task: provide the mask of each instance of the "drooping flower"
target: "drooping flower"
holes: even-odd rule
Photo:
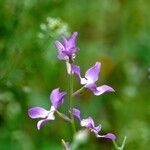
[[[95,83],[98,79],[98,78],[100,71],[101,64],[100,62],[96,62],[94,66],[88,69],[85,74],[85,78],[82,78],[80,74],[80,67],[76,65],[72,65],[71,68],[72,73],[74,73],[79,77],[80,81],[81,84],[85,86],[84,87],[89,89],[95,94],[93,95],[97,95],[97,96],[102,94],[106,92],[114,92],[114,89],[107,85],[104,85],[97,87]]]
[[[114,134],[110,133],[108,133],[104,135],[100,135],[99,133],[101,129],[101,125],[95,126],[93,119],[91,117],[85,118],[87,119],[82,119],[81,121],[80,117],[81,119],[80,114],[80,110],[79,110],[75,108],[74,107],[73,112],[74,117],[78,119],[79,121],[80,119],[80,124],[82,127],[86,127],[87,128],[92,132],[94,132],[94,134],[95,134],[97,138],[105,138],[113,140],[117,139],[116,138],[116,136]]]
[[[95,126],[94,123],[93,119],[90,117],[89,117],[85,119],[82,119],[80,124],[81,124],[82,127],[86,127],[86,128],[90,129],[90,131],[95,133],[96,137],[100,138],[98,137],[107,138],[113,140],[117,139],[116,138],[116,136],[115,135],[111,133],[106,133],[108,134],[102,135],[98,134],[98,133],[101,129],[101,125]]]
[[[65,95],[66,95],[66,92],[61,92],[60,93],[59,88],[57,88],[53,90],[50,95],[50,98],[52,105],[49,111],[41,107],[34,107],[29,109],[28,112],[29,117],[33,119],[41,118],[41,119],[39,122],[38,120],[37,127],[38,130],[45,124],[49,121],[51,120],[55,120],[54,112],[58,109],[59,106],[63,103]]]
[[[57,41],[55,41],[55,45],[58,50],[58,59],[63,60],[69,60],[70,58],[73,59],[73,57],[74,57],[76,53],[79,49],[80,48],[76,47],[76,41],[78,34],[77,32],[73,32],[73,33],[69,39],[68,39],[64,36],[62,36],[63,41],[64,43],[62,44],[61,42]]]

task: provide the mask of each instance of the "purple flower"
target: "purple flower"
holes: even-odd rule
[[[98,134],[101,129],[101,125],[95,126],[94,123],[93,119],[91,117],[85,118],[87,119],[82,119],[81,121],[80,116],[80,110],[79,110],[75,108],[74,107],[73,112],[74,117],[78,119],[79,121],[80,119],[80,124],[82,127],[86,127],[87,128],[92,132],[94,132],[97,138],[101,138],[100,137],[109,139],[114,140],[116,139],[116,136],[115,135],[111,133],[106,133],[108,134],[102,135]]]
[[[89,89],[95,94],[93,95],[97,95],[97,96],[102,94],[106,92],[114,92],[114,89],[107,85],[104,85],[97,87],[95,83],[98,79],[98,78],[100,71],[101,64],[100,62],[96,62],[96,64],[92,67],[86,71],[85,76],[85,78],[82,78],[80,74],[80,67],[75,65],[72,65],[71,69],[72,71],[72,73],[74,73],[79,77],[80,81],[81,84],[85,86],[84,87]]]
[[[75,108],[73,108],[73,113],[74,117],[80,121],[81,120],[80,115],[80,110],[79,110]]]
[[[71,58],[74,57],[75,53],[80,49],[76,47],[76,41],[78,33],[77,32],[73,32],[72,36],[68,39],[64,36],[62,36],[62,37],[64,44],[64,45],[58,41],[55,41],[55,45],[58,50],[58,59],[63,60],[68,60],[69,58],[73,59]]]
[[[85,119],[82,119],[80,123],[82,127],[86,127],[86,128],[90,129],[90,131],[95,133],[96,137],[101,138],[99,137],[105,138],[112,139],[110,140],[115,140],[116,138],[116,136],[115,135],[111,133],[106,133],[108,134],[102,135],[98,134],[98,133],[101,129],[101,125],[97,126],[94,125],[94,122],[92,118],[90,117],[89,117]]]
[[[60,93],[59,88],[54,89],[51,93],[50,98],[52,105],[49,111],[41,107],[34,107],[29,109],[28,112],[29,117],[33,119],[42,118],[39,122],[38,120],[37,127],[38,130],[45,124],[50,120],[55,120],[55,118],[54,113],[63,102],[64,101],[64,97],[66,94],[65,92],[61,92]]]

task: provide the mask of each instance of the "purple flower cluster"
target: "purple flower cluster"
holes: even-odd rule
[[[76,45],[76,41],[78,34],[77,32],[74,32],[68,40],[65,36],[62,36],[63,44],[59,41],[55,41],[55,45],[58,51],[58,55],[57,56],[59,60],[63,60],[69,63],[70,68],[70,72],[71,74],[75,74],[79,79],[80,80],[80,84],[84,86],[83,87],[88,89],[92,91],[94,95],[98,96],[104,93],[109,92],[114,92],[114,89],[107,85],[105,85],[97,86],[96,83],[98,80],[99,75],[101,67],[101,63],[96,61],[95,65],[88,69],[85,74],[85,77],[81,77],[80,70],[80,66],[74,65],[74,61],[76,54],[79,50],[79,49]],[[64,102],[64,98],[67,93],[65,92],[60,92],[59,88],[55,88],[51,93],[50,96],[50,100],[52,104],[50,110],[47,110],[41,107],[34,107],[29,109],[28,112],[29,117],[33,119],[40,119],[37,124],[37,128],[39,129],[50,120],[55,120],[54,112],[59,112],[58,109],[63,102]],[[74,108],[70,110],[70,113],[72,113],[74,117],[78,119],[80,126],[89,129],[89,131],[93,132],[97,138],[105,138],[113,140],[115,140],[116,136],[112,133],[108,133],[104,135],[99,134],[99,133],[101,129],[101,125],[95,126],[93,119],[90,117],[84,118],[86,119],[81,119],[80,112],[80,110]]]

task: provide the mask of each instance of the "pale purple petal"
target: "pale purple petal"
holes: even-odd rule
[[[88,81],[88,83],[95,83],[98,79],[99,74],[100,70],[101,64],[100,62],[96,62],[96,64],[92,67],[86,71],[85,76],[85,77]]]
[[[98,87],[94,84],[86,84],[85,87],[91,90],[94,94],[94,95],[98,96],[104,93],[109,92],[114,92],[114,89],[109,86],[105,85],[103,85]]]
[[[68,51],[68,56],[70,56],[74,53],[79,50],[76,46],[76,41],[78,34],[77,32],[73,32],[73,33],[69,39],[67,40],[65,36],[62,36],[64,43],[65,50]]]
[[[111,140],[115,140],[116,138],[116,136],[115,135],[111,133],[107,133],[106,135],[102,135],[96,134],[96,137],[101,138],[106,138]]]
[[[96,126],[98,127],[94,127],[95,131],[98,133],[101,129],[101,125]]]
[[[79,78],[80,79],[81,78],[80,71],[80,67],[76,65],[72,65],[71,68],[72,73],[77,75]]]
[[[111,133],[106,133],[108,134],[104,135],[104,137],[109,139],[114,140],[116,139],[116,136],[115,135]]]
[[[63,45],[58,41],[55,41],[55,45],[58,50],[61,51],[65,51],[65,49]]]
[[[57,55],[58,59],[63,60],[64,60],[68,59],[68,56],[64,53],[63,53],[65,50],[64,46],[58,41],[55,41],[55,45],[58,50],[58,57]]]
[[[61,92],[60,93],[59,88],[54,89],[51,93],[50,98],[50,99],[52,103],[52,104],[55,108],[56,109],[62,104],[64,100],[64,96],[66,95],[66,92]]]
[[[73,32],[73,33],[70,38],[69,41],[69,43],[75,47],[76,45],[76,41],[78,34],[77,32]]]
[[[59,41],[55,41],[55,45],[58,50],[58,56],[57,54],[58,59],[63,60],[69,59],[69,57],[63,52],[65,52],[65,48]]]
[[[38,121],[37,125],[37,129],[40,130],[40,128],[44,126],[49,120],[48,119],[44,119],[39,121]]]
[[[51,106],[50,112],[49,110],[48,113],[45,119],[43,119],[39,121],[38,120],[37,127],[38,130],[49,121],[51,120],[55,120],[55,118],[54,114],[55,110],[54,106]]]
[[[30,117],[34,119],[37,118],[45,118],[48,114],[49,111],[48,111],[41,107],[33,107],[34,108],[30,108],[28,111],[29,118]]]
[[[90,117],[89,117],[85,119],[80,120],[82,121],[80,122],[81,126],[86,127],[89,129],[90,129],[90,131],[95,133],[96,137],[100,136],[98,134],[98,133],[101,129],[101,125],[95,127],[93,119]]]
[[[72,73],[78,75],[76,76],[80,79],[80,83],[83,85],[87,83],[87,80],[86,79],[81,77],[80,72],[80,67],[76,65],[72,65],[71,68]]]
[[[89,117],[85,119],[82,119],[80,123],[82,125],[80,126],[86,127],[92,129],[94,129],[94,122],[92,118],[90,117]]]
[[[69,59],[68,54],[67,56],[64,52],[66,51],[58,51],[58,53],[57,58],[61,60],[68,60]]]
[[[78,119],[80,121],[81,120],[80,117],[80,110],[79,110],[75,108],[73,108],[73,113],[74,117]]]

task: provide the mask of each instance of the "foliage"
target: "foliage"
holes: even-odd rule
[[[122,135],[127,135],[127,140],[125,149],[131,150],[136,149],[140,149],[148,150],[150,136],[148,119],[149,119],[150,102],[148,101],[150,84],[147,70],[150,65],[150,35],[149,0],[96,0],[92,1],[88,0],[31,0],[0,0],[0,70],[0,149],[5,150],[32,150],[37,149],[46,150],[48,149],[57,150],[61,149],[60,144],[61,139],[65,137],[71,136],[67,126],[61,119],[49,124],[39,132],[35,129],[36,120],[34,123],[27,115],[27,110],[29,106],[42,106],[49,109],[48,97],[52,88],[60,86],[61,90],[67,88],[68,81],[65,74],[61,74],[66,67],[56,59],[56,51],[53,45],[54,40],[58,38],[62,32],[55,32],[60,27],[65,24],[67,27],[67,34],[73,31],[78,31],[80,40],[78,44],[80,48],[80,54],[77,58],[77,64],[79,61],[83,69],[83,73],[92,65],[97,61],[103,62],[102,69],[101,80],[110,85],[116,90],[116,95],[111,95],[107,94],[100,97],[93,97],[89,90],[77,98],[76,103],[80,105],[85,115],[91,114],[92,117],[96,116],[94,120],[98,118],[97,123],[100,123],[106,128],[103,130],[110,131],[114,130],[122,142]],[[81,146],[80,150],[101,149],[112,149],[112,142],[99,139],[97,140],[94,136],[90,136],[89,143]],[[48,28],[47,32],[43,32],[42,24],[45,24],[48,17],[61,20],[61,25],[54,29]],[[42,38],[39,37],[39,33],[42,33]],[[78,90],[79,83],[75,85]],[[61,108],[65,110],[66,105]],[[58,80],[54,80],[56,76]]]

